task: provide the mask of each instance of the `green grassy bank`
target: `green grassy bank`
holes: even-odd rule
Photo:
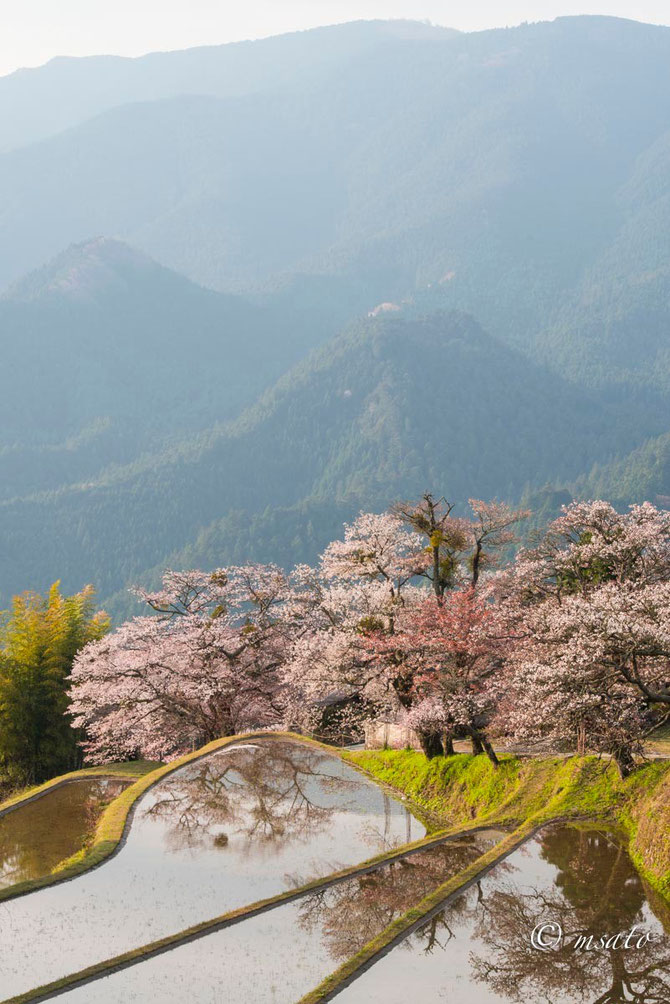
[[[70,781],[94,777],[115,777],[133,780],[140,778],[153,771],[160,766],[157,762],[140,760],[117,763],[108,765],[85,768],[60,775],[38,785],[21,788],[12,792],[5,800],[0,802],[0,814],[23,803],[30,801],[52,789]]]
[[[497,770],[486,757],[463,754],[429,760],[419,751],[358,751],[345,754],[346,758],[372,776],[407,796],[429,816],[435,829],[486,823],[536,826],[545,821],[558,818],[590,818],[609,822],[625,832],[634,863],[656,891],[670,899],[670,762],[656,761],[640,767],[629,779],[622,780],[611,762],[594,757],[520,759],[514,756],[505,756]]]

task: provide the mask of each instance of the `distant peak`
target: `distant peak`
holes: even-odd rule
[[[2,298],[23,301],[40,299],[45,296],[57,296],[79,300],[92,300],[102,293],[128,286],[140,276],[163,272],[163,268],[148,256],[117,239],[100,236],[70,246],[45,265],[27,275],[12,286]]]

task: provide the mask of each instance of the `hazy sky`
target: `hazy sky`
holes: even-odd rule
[[[561,0],[407,0],[219,0],[0,0],[0,75],[22,66],[36,66],[57,55],[83,55],[101,53],[136,55],[146,52],[261,37],[293,30],[361,18],[411,17],[466,30],[552,19],[562,14],[596,13],[620,16],[670,25],[670,0],[612,0],[601,2]]]

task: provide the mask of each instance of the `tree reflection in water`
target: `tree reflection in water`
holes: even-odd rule
[[[191,849],[213,845],[225,848],[229,837],[235,835],[251,846],[305,842],[327,826],[334,813],[342,809],[360,793],[361,782],[334,773],[338,765],[333,757],[296,744],[271,741],[257,746],[235,747],[197,763],[186,772],[181,770],[157,785],[155,800],[145,811],[146,816],[160,818],[167,827],[166,839],[172,850]]]
[[[577,1001],[592,1004],[667,1004],[670,1000],[670,943],[661,933],[648,905],[644,886],[626,851],[611,834],[562,826],[545,832],[541,839],[541,857],[559,870],[553,885],[533,889],[514,882],[500,883],[473,907],[475,919],[474,934],[487,948],[470,956],[475,978],[495,991],[504,1000],[556,1004],[563,1001]],[[652,940],[642,948],[575,950],[576,938],[593,935],[594,942],[602,936],[630,930],[634,925],[653,932]],[[562,947],[544,952],[533,947],[529,938],[536,925],[558,921],[563,931]]]
[[[395,918],[414,906],[425,896],[464,868],[501,838],[501,833],[487,831],[438,846],[392,863],[378,870],[304,897],[299,903],[299,924],[302,930],[311,936],[319,936],[334,961],[341,961],[357,953],[364,945],[387,927]],[[432,950],[442,937],[451,935],[445,914],[431,920],[422,932],[426,951]],[[305,880],[295,877],[297,885]]]

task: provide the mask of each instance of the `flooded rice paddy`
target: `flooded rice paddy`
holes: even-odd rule
[[[112,860],[77,879],[0,904],[0,985],[4,999],[233,909],[298,886],[425,835],[424,828],[399,801],[332,755],[295,742],[270,739],[227,748],[180,769],[160,782],[137,803],[126,842]],[[670,1004],[670,906],[644,884],[617,835],[589,824],[554,824],[546,828],[421,924],[335,996],[343,1004],[403,1004],[415,1000],[471,1004]],[[499,830],[481,830],[405,856],[368,873],[332,884],[58,996],[67,1004],[294,1004],[401,915],[503,838]],[[112,790],[66,786],[32,804],[22,819],[17,809],[12,838],[5,838],[5,875],[42,867],[52,851],[38,850],[50,829],[40,808],[65,814],[71,838],[87,817],[86,797],[108,801]]]
[[[52,789],[30,802],[22,804],[0,816],[0,888],[49,875],[58,864],[78,851],[92,835],[104,806],[123,791],[133,781],[117,778],[94,777],[77,779]]]
[[[670,1000],[670,905],[658,899],[645,886],[620,842],[609,832],[556,825],[542,832],[419,928],[337,996],[338,1004],[402,1004],[420,997],[426,1001],[465,1004],[625,1004],[668,1004]]]
[[[502,838],[501,831],[484,831],[416,853],[371,872],[307,895],[299,900],[210,935],[68,993],[63,999],[70,1004],[125,1004],[130,1001],[163,1004],[186,1001],[249,1004],[294,1004],[334,969],[435,888],[468,865]]]
[[[270,739],[226,748],[178,770],[153,787],[137,803],[126,842],[113,858],[79,878],[0,904],[0,983],[4,999],[220,914],[361,861],[380,852],[423,836],[426,830],[401,803],[334,756],[294,742]]]

